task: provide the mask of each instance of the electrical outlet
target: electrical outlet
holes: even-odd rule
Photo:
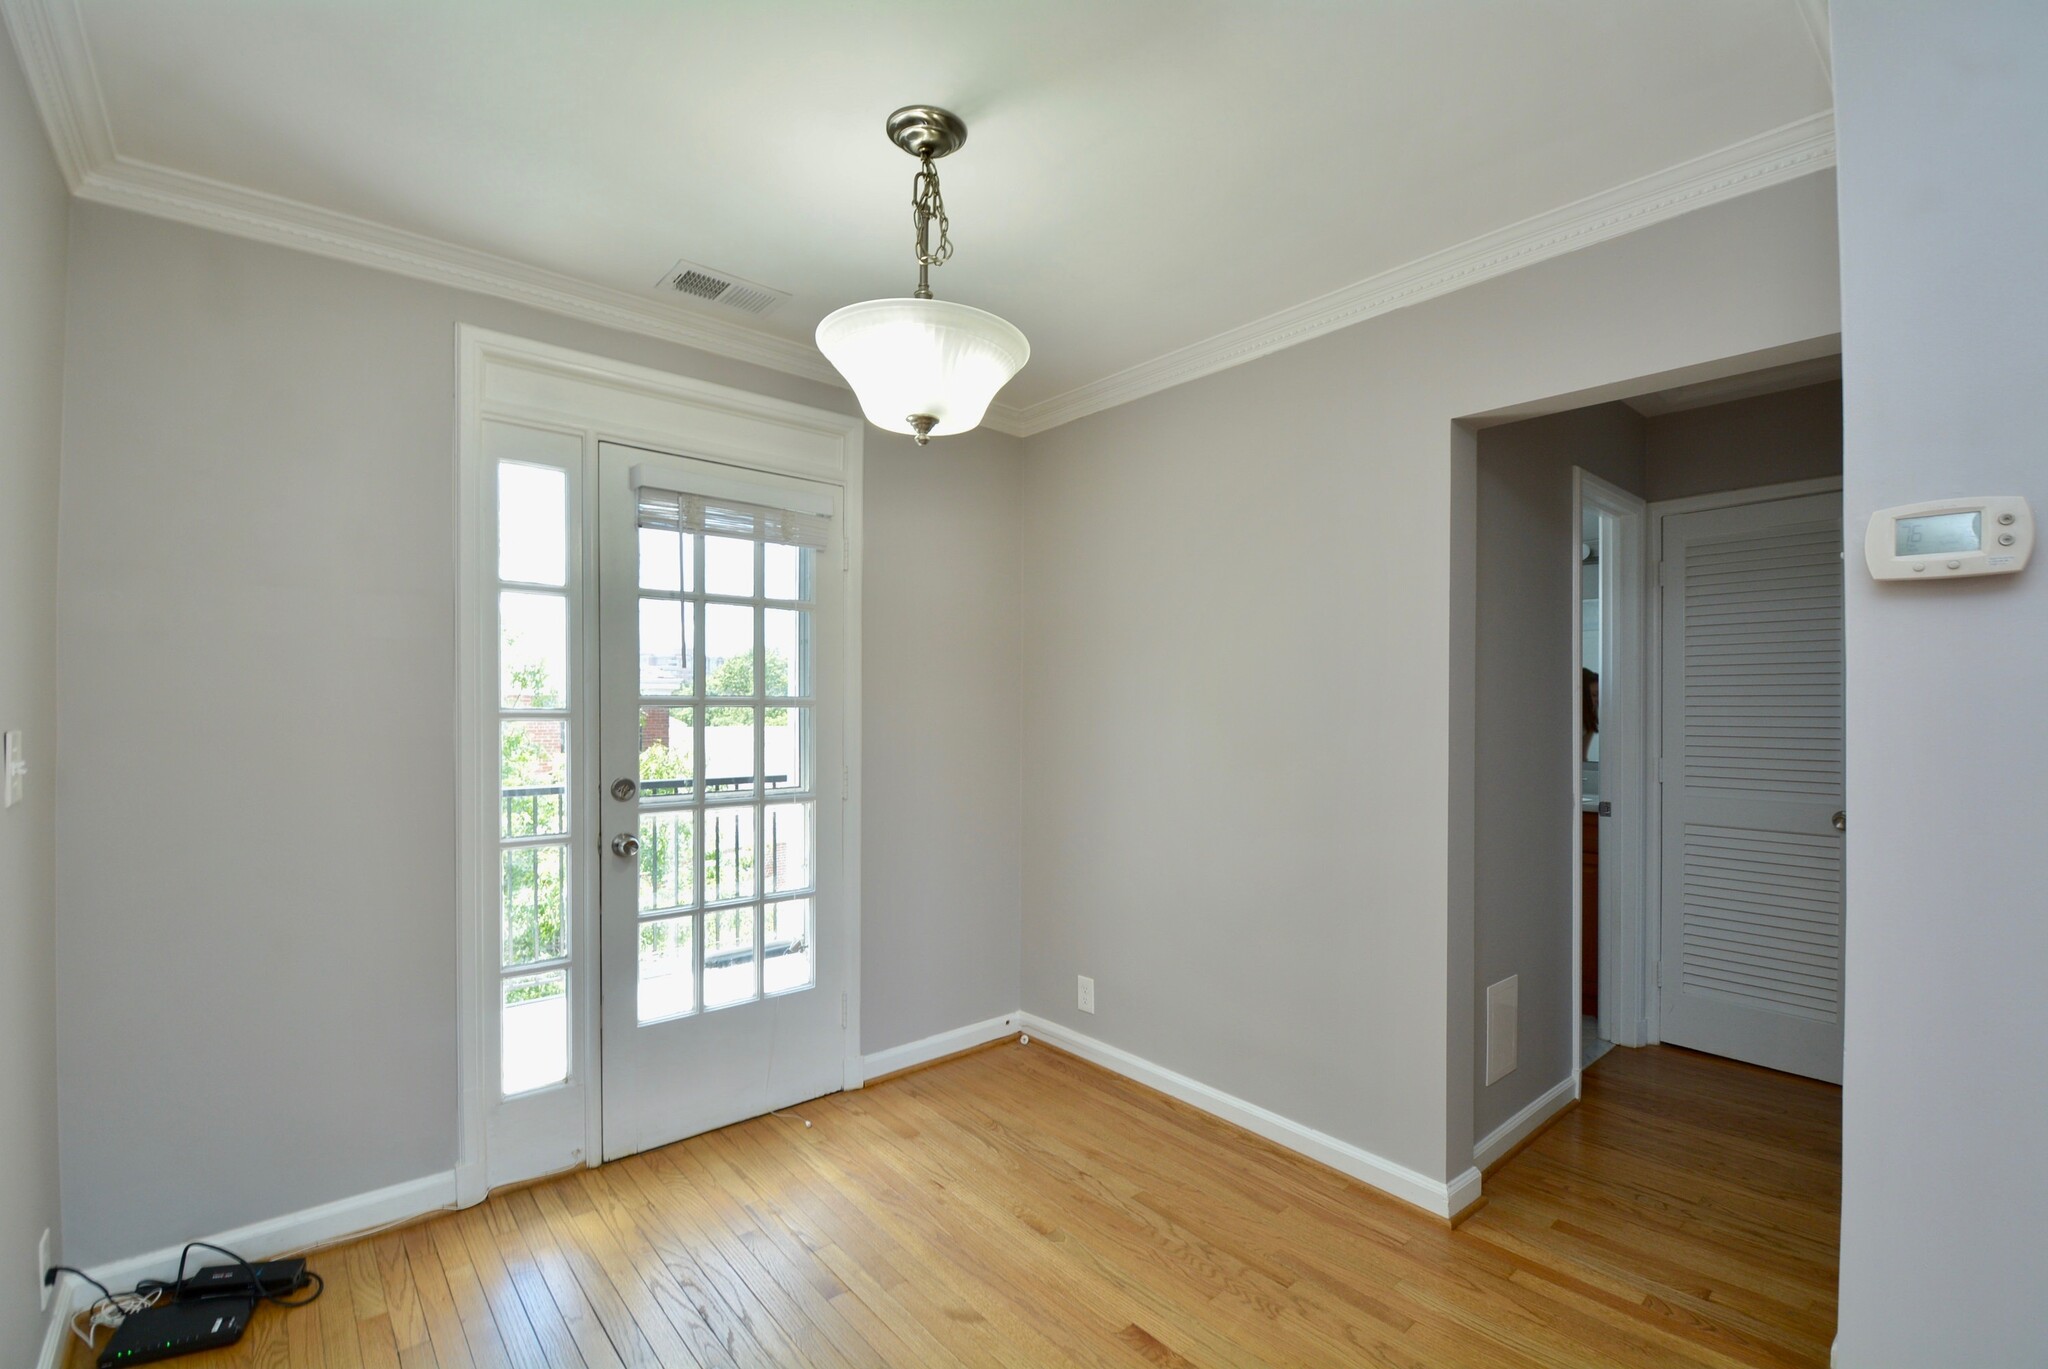
[[[9,730],[4,733],[4,807],[13,807],[22,800],[27,766],[24,752],[23,733],[18,730]]]
[[[1078,1006],[1081,1012],[1095,1013],[1095,984],[1093,978],[1086,976],[1078,976]]]
[[[1516,1068],[1518,1045],[1518,976],[1511,976],[1488,987],[1486,995],[1487,1022],[1486,1083],[1492,1085]]]
[[[41,1309],[47,1312],[55,1293],[54,1281],[43,1282],[54,1262],[52,1251],[52,1231],[46,1227],[39,1240],[36,1265]]]

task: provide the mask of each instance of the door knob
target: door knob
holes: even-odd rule
[[[1846,812],[1839,810],[1832,815],[1832,827],[1838,832],[1846,832]]]
[[[641,848],[641,842],[637,835],[622,832],[611,839],[610,847],[614,855],[629,858],[637,856]]]

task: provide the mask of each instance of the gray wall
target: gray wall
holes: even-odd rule
[[[91,205],[73,215],[61,561],[61,727],[59,1027],[62,1110],[64,1225],[77,1260],[118,1258],[449,1168],[455,1162],[455,325],[466,322],[851,413],[848,392],[398,277]],[[908,441],[869,431],[865,673],[866,784],[864,1050],[873,1051],[1016,1007],[1019,828],[1003,797],[1019,790],[1014,588],[1015,549],[1018,442],[986,431],[916,452]],[[243,1052],[148,1049],[199,1036]]]
[[[56,1009],[54,993],[56,670],[55,648],[58,484],[68,197],[5,32],[0,30],[0,413],[7,427],[0,449],[0,730],[22,730],[31,768],[23,804],[0,810],[0,1356],[25,1355],[41,1334],[35,1254],[41,1232],[58,1228]]]
[[[1572,872],[1567,839],[1576,816],[1568,765],[1573,701],[1572,673],[1579,637],[1569,558],[1579,524],[1571,471],[1577,465],[1633,494],[1644,490],[1644,419],[1623,403],[1611,403],[1482,430],[1478,435],[1477,692],[1475,736],[1475,926],[1472,1084],[1475,1090],[1474,1138],[1483,1138],[1572,1072],[1573,1004]],[[1518,975],[1518,1066],[1491,1086],[1485,1085],[1485,987],[1510,975]]]
[[[1470,863],[1454,840],[1470,821],[1474,679],[1470,581],[1474,444],[1453,420],[1831,334],[1839,328],[1831,177],[1821,174],[1741,198],[1367,322],[1032,438],[1024,476],[1025,843],[1023,1007],[1435,1177],[1463,1172],[1471,1154],[1473,1016]],[[1098,1014],[1076,1011],[1075,974],[1097,978]]]
[[[1961,6],[1879,0],[1836,0],[1833,7],[1842,175],[1849,695],[1843,1242],[1837,1363],[1847,1369],[1926,1365],[2035,1366],[2047,1363],[2048,1177],[2034,1144],[2048,1128],[2048,1068],[2043,1055],[2048,919],[2048,568],[2040,551],[2023,575],[1926,586],[1875,583],[1861,569],[1860,536],[1874,509],[1947,495],[2022,494],[2048,519],[2047,276],[2041,254],[2048,181],[2048,9],[2034,0],[1984,0]]]
[[[1020,466],[1012,440],[978,433],[940,440],[921,450],[906,441],[890,441],[887,459],[868,458],[863,637],[865,668],[863,851],[863,1033],[870,1052],[1013,1011],[1018,1007],[1022,851],[1019,527]],[[882,435],[869,428],[870,451]]]
[[[1809,479],[1840,476],[1842,469],[1842,383],[1830,382],[1654,417],[1645,422],[1646,497],[1653,501]]]

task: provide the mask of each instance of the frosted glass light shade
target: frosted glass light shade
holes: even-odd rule
[[[932,435],[959,434],[977,427],[996,393],[1029,359],[1029,345],[1021,331],[996,315],[951,301],[911,298],[869,300],[839,309],[819,322],[816,344],[852,386],[868,421],[887,431],[913,433],[912,415],[935,417]]]

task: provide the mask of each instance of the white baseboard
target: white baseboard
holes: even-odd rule
[[[1476,1145],[1473,1158],[1474,1167],[1482,1172],[1534,1133],[1578,1097],[1578,1075],[1571,1074],[1522,1109]]]
[[[455,1174],[450,1170],[200,1238],[255,1261],[311,1249],[397,1222],[456,1206]],[[170,1279],[176,1274],[183,1244],[99,1265],[91,1271],[94,1277],[117,1291],[128,1289],[144,1278]],[[205,1262],[219,1262],[221,1257],[202,1250],[194,1252],[193,1269]]]
[[[870,1079],[908,1069],[997,1040],[1018,1030],[1019,1014],[1013,1013],[954,1029],[868,1055],[863,1057],[864,1077]]]
[[[80,1305],[70,1294],[71,1285],[85,1287],[82,1282],[69,1275],[59,1275],[60,1283],[48,1314],[48,1321],[38,1357],[35,1363],[37,1369],[60,1369],[71,1338],[68,1331],[69,1320]]]
[[[1481,1175],[1475,1167],[1445,1183],[1156,1064],[1032,1014],[1019,1014],[1020,1029],[1057,1047],[1259,1135],[1439,1217],[1447,1218],[1470,1206],[1481,1194]]]

